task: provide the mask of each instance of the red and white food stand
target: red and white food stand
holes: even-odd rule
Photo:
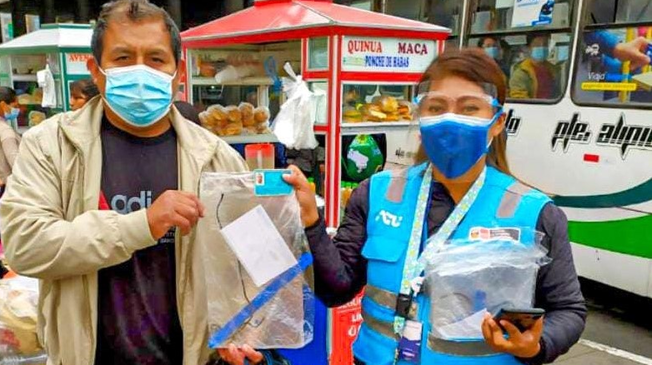
[[[415,95],[415,87],[428,65],[443,51],[445,41],[451,31],[443,27],[334,4],[329,0],[260,0],[252,7],[183,32],[182,37],[188,69],[185,91],[188,100],[196,105],[208,106],[211,102],[211,94],[217,94],[216,99],[232,98],[224,104],[236,104],[245,98],[254,105],[270,107],[273,116],[284,98],[274,94],[274,78],[259,70],[273,58],[277,74],[282,74],[282,66],[287,60],[308,84],[311,90],[325,94],[324,102],[316,110],[315,133],[324,136],[325,157],[324,196],[326,203],[326,219],[329,227],[338,227],[340,220],[341,148],[343,136],[376,133],[396,134],[401,136],[395,140],[405,143],[405,137],[411,122],[406,112],[395,110],[404,103],[412,101]],[[346,338],[354,339],[358,332],[342,327],[337,318],[333,318],[333,350],[330,363],[351,363],[349,354],[336,354],[336,343]],[[242,77],[223,84],[215,82],[214,71],[234,62]],[[275,140],[271,135],[226,137],[227,141],[235,143],[255,143]],[[388,160],[395,157],[395,149],[388,134]],[[354,321],[360,316],[351,315],[351,308],[346,308],[346,315]]]

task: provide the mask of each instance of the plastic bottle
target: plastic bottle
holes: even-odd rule
[[[46,364],[47,360],[47,354],[41,354],[39,355],[34,355],[30,356],[22,355],[17,355],[7,356],[0,358],[0,365],[39,365]]]

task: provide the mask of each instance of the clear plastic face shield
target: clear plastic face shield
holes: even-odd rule
[[[495,85],[486,83],[479,84],[472,82],[454,82],[444,79],[443,81],[422,83],[418,86],[416,99],[416,109],[423,148],[430,161],[442,178],[450,180],[461,180],[467,172],[487,154],[493,137],[489,131],[502,114],[502,107],[497,98],[497,89]]]

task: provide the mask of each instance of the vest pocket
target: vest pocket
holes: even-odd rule
[[[402,276],[404,259],[406,248],[405,240],[392,239],[392,237],[370,236],[362,249],[362,254],[368,261],[368,267],[367,271],[368,283],[382,289],[395,293],[399,291]]]
[[[353,345],[353,353],[356,358],[367,364],[382,365],[389,365],[393,364],[398,345],[398,341],[372,330],[363,322],[360,328],[360,332],[357,339]]]

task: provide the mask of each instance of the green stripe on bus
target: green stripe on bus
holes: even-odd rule
[[[609,194],[589,196],[558,196],[554,197],[555,204],[561,207],[586,208],[611,208],[639,204],[652,200],[652,179],[649,180],[639,185],[620,192]]]
[[[569,235],[572,242],[596,248],[619,253],[652,259],[652,215],[647,215],[642,217],[623,220],[604,222],[569,222]]]

